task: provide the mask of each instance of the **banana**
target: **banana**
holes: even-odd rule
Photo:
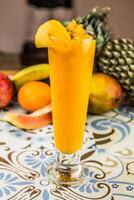
[[[16,89],[18,89],[25,83],[30,81],[41,80],[49,77],[49,64],[38,64],[36,65],[32,65],[34,66],[27,67],[18,72],[11,78],[14,83],[16,87]]]

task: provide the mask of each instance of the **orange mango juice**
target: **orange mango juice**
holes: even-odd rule
[[[50,69],[51,94],[52,98],[53,123],[54,127],[54,133],[55,145],[57,149],[63,153],[69,154],[74,153],[80,149],[82,145],[83,140],[84,130],[86,120],[88,103],[90,90],[90,84],[93,65],[94,56],[95,48],[95,40],[91,40],[91,38],[86,38],[81,41],[77,40],[72,41],[69,47],[66,48],[59,45],[59,47],[53,48],[48,48]]]

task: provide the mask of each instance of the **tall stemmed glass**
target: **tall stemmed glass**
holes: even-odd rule
[[[51,179],[55,182],[61,185],[77,185],[81,183],[85,177],[85,167],[82,166],[80,160],[80,150],[82,146],[84,133],[84,129],[86,120],[88,104],[90,90],[91,80],[95,50],[95,45],[96,43],[94,37],[84,38],[80,40],[74,40],[71,44],[66,46],[62,45],[62,41],[59,41],[59,46],[52,48],[48,48],[50,69],[50,80],[51,86],[52,106],[53,120],[54,132],[54,141],[56,149],[57,158],[54,166],[52,166],[52,172]]]

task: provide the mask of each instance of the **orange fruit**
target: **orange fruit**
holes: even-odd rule
[[[24,108],[24,109],[32,112],[39,109],[43,107],[49,103],[50,103],[51,99],[50,93],[50,89],[49,85],[40,81],[33,81],[26,83],[19,89],[18,94],[18,101],[22,108]]]
[[[59,45],[60,42],[59,41],[65,42],[65,44],[70,41],[71,41],[71,38],[69,33],[66,29],[59,21],[55,20],[50,20],[46,22],[40,26],[39,27],[36,33],[35,38],[35,44],[37,48],[48,47],[54,47],[58,45]]]

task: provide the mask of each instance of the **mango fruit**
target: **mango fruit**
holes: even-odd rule
[[[17,127],[23,129],[35,129],[43,127],[51,123],[52,123],[52,117],[51,108],[51,104],[50,104],[46,106],[45,107],[34,112],[30,114],[11,113],[9,112],[6,113],[1,120],[4,121],[8,122]]]
[[[13,97],[14,93],[14,87],[12,81],[7,77],[9,76],[3,73],[0,73],[0,108],[3,108],[7,106],[11,101]]]
[[[88,112],[94,114],[100,114],[111,110],[118,107],[122,99],[123,94],[122,89],[120,85],[117,80],[110,76],[102,73],[94,73],[92,77],[90,91],[89,103]]]

